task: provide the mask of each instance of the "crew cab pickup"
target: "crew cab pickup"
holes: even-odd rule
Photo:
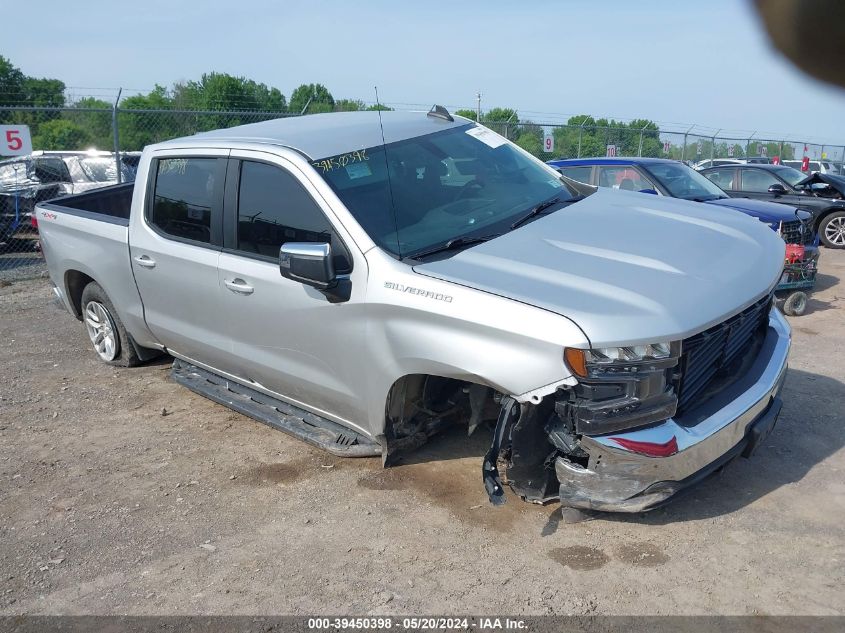
[[[85,328],[97,354],[107,363],[132,366],[163,352],[174,356],[174,380],[208,397],[338,455],[380,456],[387,467],[449,425],[464,424],[470,432],[485,422],[494,428],[491,447],[481,461],[483,482],[493,503],[505,501],[500,466],[507,469],[507,484],[523,499],[598,510],[639,511],[655,507],[740,454],[748,456],[775,426],[790,344],[790,328],[771,300],[784,263],[784,242],[767,226],[745,215],[671,198],[607,189],[582,198],[571,182],[500,135],[437,106],[430,112],[361,112],[324,114],[271,121],[200,134],[146,147],[134,183],[37,205],[43,248],[57,296]]]

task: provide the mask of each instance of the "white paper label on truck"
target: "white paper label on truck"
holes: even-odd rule
[[[465,133],[476,138],[492,148],[496,148],[506,143],[506,139],[500,135],[487,128],[479,126],[475,126],[468,129]]]

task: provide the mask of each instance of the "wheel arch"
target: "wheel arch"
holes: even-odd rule
[[[70,269],[65,272],[64,279],[64,284],[70,306],[76,319],[82,321],[82,308],[81,301],[84,288],[89,284],[97,281],[87,273],[74,269]]]

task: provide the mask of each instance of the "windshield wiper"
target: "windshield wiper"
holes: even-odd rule
[[[479,243],[488,241],[497,237],[501,236],[501,234],[494,234],[482,236],[462,236],[451,239],[443,243],[407,256],[412,259],[417,259],[439,253],[455,250]]]
[[[565,200],[561,200],[559,196],[555,196],[555,197],[540,203],[533,207],[524,215],[511,224],[511,229],[515,229],[522,225],[531,219],[539,215],[549,208],[561,203],[573,203],[584,199],[584,196],[579,196]]]

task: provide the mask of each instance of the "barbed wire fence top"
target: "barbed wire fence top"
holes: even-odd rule
[[[40,252],[37,229],[31,216],[37,202],[134,179],[138,152],[147,145],[202,132],[285,117],[299,116],[299,111],[281,110],[179,108],[177,103],[158,109],[142,109],[120,106],[116,100],[112,107],[81,107],[82,100],[71,106],[0,106],[0,124],[29,125],[35,156],[0,159],[0,282],[46,275],[46,266]],[[783,135],[756,133],[741,134],[678,124],[659,124],[646,120],[606,123],[583,115],[576,124],[559,120],[563,115],[537,113],[537,122],[526,119],[515,111],[498,109],[487,114],[505,114],[510,116],[490,119],[482,117],[481,122],[542,160],[603,156],[627,156],[668,158],[695,163],[709,159],[761,156],[771,158],[825,160],[845,163],[845,147]],[[343,109],[370,109],[377,104],[346,100],[335,105]],[[83,160],[37,154],[38,150],[77,152]],[[427,110],[430,105],[390,103],[390,109]],[[467,108],[461,114],[475,113]]]

